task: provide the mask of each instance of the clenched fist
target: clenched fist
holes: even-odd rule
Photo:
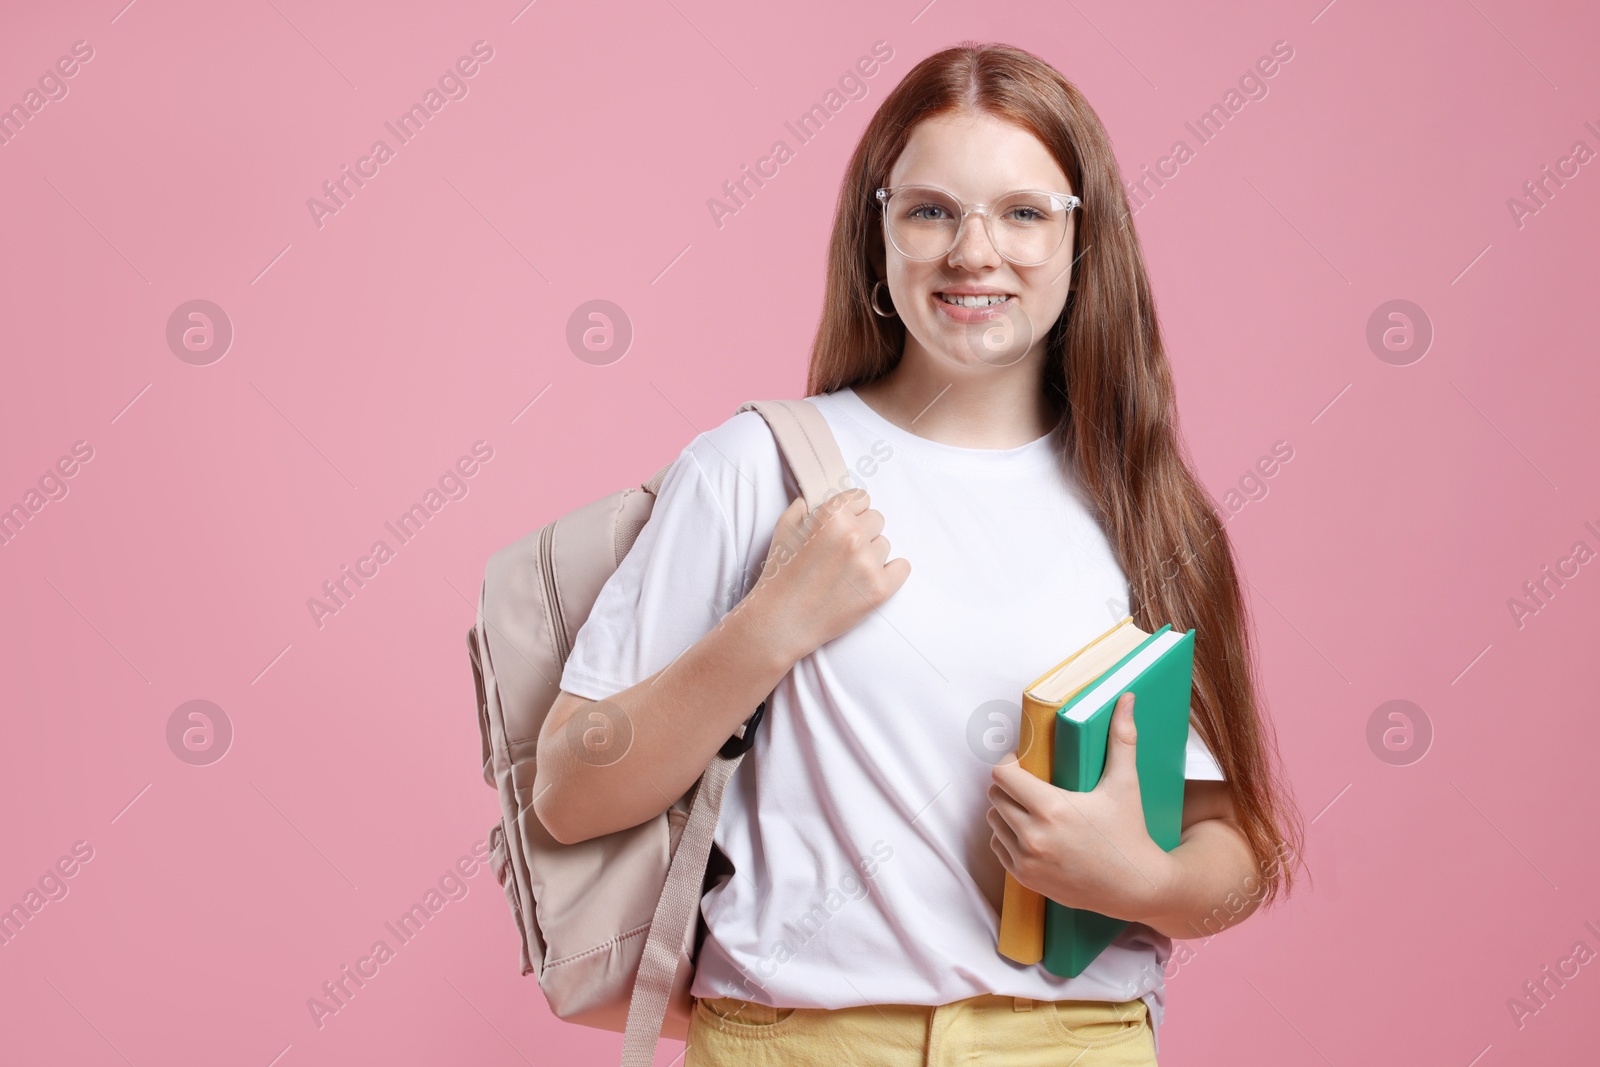
[[[802,497],[796,498],[779,518],[760,577],[740,606],[758,603],[775,631],[771,637],[796,661],[849,630],[903,586],[911,567],[905,558],[888,559],[891,546],[883,536],[883,514],[869,507],[869,494],[857,487],[834,495],[810,511]]]

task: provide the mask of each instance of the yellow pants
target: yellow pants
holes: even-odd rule
[[[1148,1067],[1157,1063],[1145,1001],[1032,1001],[1027,998],[985,994],[943,1005],[871,1005],[844,1009],[776,1008],[736,998],[695,998],[683,1067],[948,1067],[979,1064],[990,1067]]]

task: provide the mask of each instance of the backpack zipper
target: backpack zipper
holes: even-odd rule
[[[538,551],[539,558],[546,594],[547,606],[550,616],[551,627],[559,662],[564,663],[570,652],[570,644],[566,630],[553,563],[553,540],[555,525],[553,521],[541,530]]]

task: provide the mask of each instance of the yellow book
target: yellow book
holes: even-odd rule
[[[1023,690],[1017,754],[1020,767],[1044,781],[1051,781],[1056,711],[1151,636],[1127,617],[1041,675]],[[1024,887],[1008,871],[1005,876],[998,942],[998,953],[1021,964],[1041,963],[1044,954],[1046,901],[1042,894]]]

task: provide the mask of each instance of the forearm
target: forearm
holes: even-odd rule
[[[664,811],[695,782],[725,742],[769,694],[795,661],[772,637],[761,606],[746,600],[675,660],[655,674],[601,702],[584,702],[559,721],[553,713],[539,737],[534,807],[544,824],[569,844],[640,824]]]
[[[1254,856],[1243,833],[1230,819],[1208,818],[1193,823],[1183,831],[1179,845],[1167,855],[1166,873],[1147,906],[1147,916],[1138,920],[1172,939],[1193,939],[1210,936],[1247,918],[1261,902],[1260,877],[1251,878],[1255,867]]]

